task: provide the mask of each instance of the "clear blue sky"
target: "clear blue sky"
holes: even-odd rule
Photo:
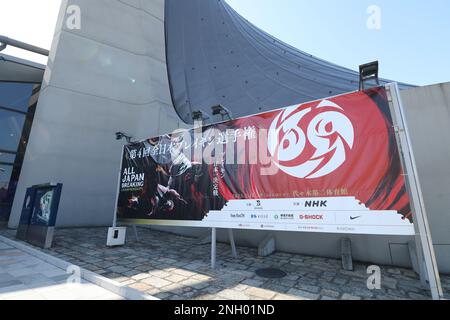
[[[424,85],[450,81],[450,0],[298,0],[226,0],[230,5],[248,20],[267,32],[291,45],[318,57],[355,70],[363,63],[379,59],[381,77],[419,85]],[[367,9],[371,5],[377,5],[381,10],[381,30],[368,30],[367,25],[368,16]]]

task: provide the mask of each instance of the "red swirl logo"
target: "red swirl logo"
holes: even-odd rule
[[[284,172],[292,176],[299,178],[313,179],[325,176],[335,171],[346,162],[348,152],[354,147],[354,127],[342,108],[329,100],[323,100],[317,106],[304,109],[294,106],[286,108],[277,115],[271,125],[268,137],[268,149],[276,165]]]

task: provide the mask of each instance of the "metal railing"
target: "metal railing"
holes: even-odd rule
[[[10,46],[18,48],[35,53],[46,56],[49,56],[49,50],[48,50],[32,45],[16,40],[3,36],[0,35],[0,51],[4,50],[7,46]]]

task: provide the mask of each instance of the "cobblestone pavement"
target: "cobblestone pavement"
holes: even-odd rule
[[[83,280],[78,284],[67,283],[68,275],[66,271],[49,264],[23,251],[13,247],[0,240],[0,300],[106,300],[121,300],[123,298],[100,287]]]
[[[423,289],[417,276],[412,270],[382,266],[382,289],[371,291],[367,288],[367,265],[356,263],[354,272],[342,270],[340,260],[308,256],[278,252],[266,258],[257,257],[257,249],[238,247],[238,259],[232,258],[228,244],[218,244],[218,270],[210,270],[210,244],[199,245],[197,239],[160,232],[139,227],[140,243],[136,242],[132,232],[128,232],[126,247],[106,248],[106,228],[92,228],[88,229],[60,229],[56,231],[53,250],[43,250],[47,253],[161,299],[227,300],[292,299],[306,300],[391,299],[429,299],[429,292]],[[258,277],[255,272],[258,268],[277,267],[289,274],[283,279],[271,280]],[[442,282],[447,295],[450,291],[450,276],[442,276]],[[3,230],[0,234],[13,239],[15,232]]]

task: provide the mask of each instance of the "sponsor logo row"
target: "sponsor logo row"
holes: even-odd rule
[[[235,213],[230,214],[230,218],[235,219],[241,219],[264,220],[304,220],[302,221],[315,220],[320,221],[325,219],[323,214],[304,214],[284,213],[280,213],[270,214],[266,213],[262,214],[254,213],[250,214],[240,213]]]

